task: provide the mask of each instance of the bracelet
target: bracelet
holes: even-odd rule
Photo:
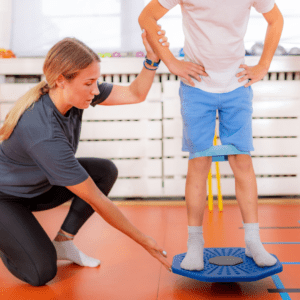
[[[149,59],[146,57],[145,58],[146,63],[152,66],[158,67],[161,61],[160,58],[158,62],[154,62]]]
[[[151,68],[146,67],[145,62],[147,61],[144,61],[143,63],[144,67],[148,70],[155,71],[159,68],[153,69],[149,69]]]

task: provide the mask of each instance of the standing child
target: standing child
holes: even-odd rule
[[[152,0],[142,12],[139,18],[140,26],[147,31],[149,42],[172,73],[179,76],[182,80],[180,86],[181,111],[183,120],[183,145],[182,150],[190,153],[186,183],[185,197],[187,205],[188,225],[188,251],[180,266],[184,269],[191,270],[204,270],[203,254],[204,242],[202,230],[202,225],[206,199],[206,181],[211,164],[213,158],[204,156],[203,151],[212,146],[215,130],[216,109],[218,110],[220,125],[220,137],[223,145],[233,145],[242,153],[238,155],[229,155],[228,159],[235,177],[236,198],[239,204],[244,223],[245,233],[246,255],[253,258],[256,264],[261,267],[275,265],[276,259],[265,250],[260,240],[258,218],[257,185],[250,154],[253,150],[252,131],[252,99],[253,95],[251,85],[260,80],[266,75],[279,42],[283,26],[283,17],[273,0]],[[185,57],[184,61],[177,60],[167,48],[163,48],[157,40],[157,36],[161,34],[157,22],[161,18],[172,8],[178,4],[181,5],[183,20],[183,29],[185,37],[184,51]],[[245,56],[244,39],[252,6],[263,15],[268,24],[263,52],[258,64],[252,67],[245,65],[244,56]],[[192,62],[198,64],[198,69]]]

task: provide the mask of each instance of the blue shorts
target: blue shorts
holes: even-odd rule
[[[181,113],[183,121],[183,134],[182,151],[187,151],[192,154],[206,150],[212,146],[215,133],[216,115],[218,109],[219,121],[219,132],[222,145],[234,145],[239,151],[246,152],[253,151],[252,124],[252,114],[253,110],[252,106],[253,92],[251,86],[247,88],[243,86],[233,91],[226,93],[210,93],[187,85],[181,82],[179,91],[181,102]]]

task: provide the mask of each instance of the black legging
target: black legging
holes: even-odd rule
[[[92,215],[94,211],[91,206],[64,187],[58,186],[53,186],[49,191],[35,198],[20,198],[0,193],[0,256],[3,262],[10,272],[19,279],[28,283],[34,286],[40,286],[45,284],[49,281],[54,278],[57,272],[57,257],[55,248],[48,236],[36,219],[32,212],[46,210],[59,206],[74,197],[68,214],[61,228],[68,233],[75,235],[88,218]],[[78,160],[102,192],[107,195],[116,181],[118,172],[116,166],[110,161],[105,159],[91,158],[79,158]]]

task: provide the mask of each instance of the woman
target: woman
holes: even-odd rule
[[[131,104],[144,101],[154,79],[156,67],[146,63],[137,78],[127,87],[104,83],[98,85],[97,80],[100,76],[99,57],[83,43],[73,38],[65,38],[50,49],[44,63],[43,71],[47,81],[41,82],[19,99],[7,116],[5,122],[0,130],[0,213],[0,255],[4,264],[14,276],[34,286],[41,286],[53,279],[57,271],[56,261],[60,259],[69,260],[82,266],[96,267],[100,264],[99,260],[89,257],[83,253],[73,244],[72,240],[80,228],[95,211],[111,225],[137,242],[169,270],[171,265],[166,259],[166,252],[150,237],[145,235],[132,225],[115,205],[106,197],[117,178],[117,169],[111,161],[97,158],[74,158],[78,144],[83,110],[96,104],[107,105]],[[34,216],[32,212],[50,209],[60,205],[74,197],[68,214],[53,243]],[[158,58],[149,46],[145,31],[142,35],[148,59],[157,62]],[[161,39],[167,47],[166,37]]]

